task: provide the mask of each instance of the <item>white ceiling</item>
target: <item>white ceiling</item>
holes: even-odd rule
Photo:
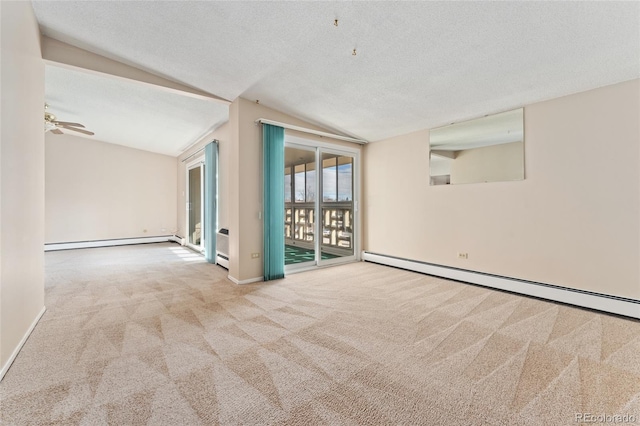
[[[45,69],[45,100],[49,106],[48,111],[56,115],[57,120],[83,123],[88,131],[95,132],[95,136],[87,136],[72,131],[62,130],[66,133],[173,156],[179,155],[180,151],[210,128],[218,126],[228,120],[228,106],[215,101],[186,96],[140,83],[48,65]]]
[[[640,77],[640,2],[215,2],[33,1],[34,9],[45,35],[231,100],[240,96],[345,134],[374,141],[392,136],[515,108],[534,102]],[[101,103],[106,110],[106,103],[127,101],[113,97]],[[135,106],[126,111],[135,115]]]

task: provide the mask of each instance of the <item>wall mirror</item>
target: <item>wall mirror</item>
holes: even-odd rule
[[[523,108],[518,109],[437,128],[430,131],[430,185],[438,185],[524,180],[524,139]]]

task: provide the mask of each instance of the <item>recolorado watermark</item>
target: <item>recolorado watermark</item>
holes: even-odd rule
[[[608,414],[600,413],[602,414],[586,413],[575,413],[575,423],[600,423],[623,424],[630,424],[637,423],[638,419],[639,419],[638,415],[630,414]]]

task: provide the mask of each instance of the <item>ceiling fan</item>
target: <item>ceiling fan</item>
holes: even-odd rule
[[[50,113],[46,112],[48,105],[45,105],[44,124],[45,132],[50,131],[55,134],[64,134],[61,129],[69,130],[92,136],[95,134],[90,131],[83,129],[86,127],[80,123],[66,122],[57,120],[55,115]]]

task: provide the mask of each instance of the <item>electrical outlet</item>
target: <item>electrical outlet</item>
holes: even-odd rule
[[[260,257],[260,253],[252,253],[251,256],[251,258],[255,259]]]
[[[458,258],[461,259],[468,259],[468,253],[464,253],[460,252],[458,254]]]

